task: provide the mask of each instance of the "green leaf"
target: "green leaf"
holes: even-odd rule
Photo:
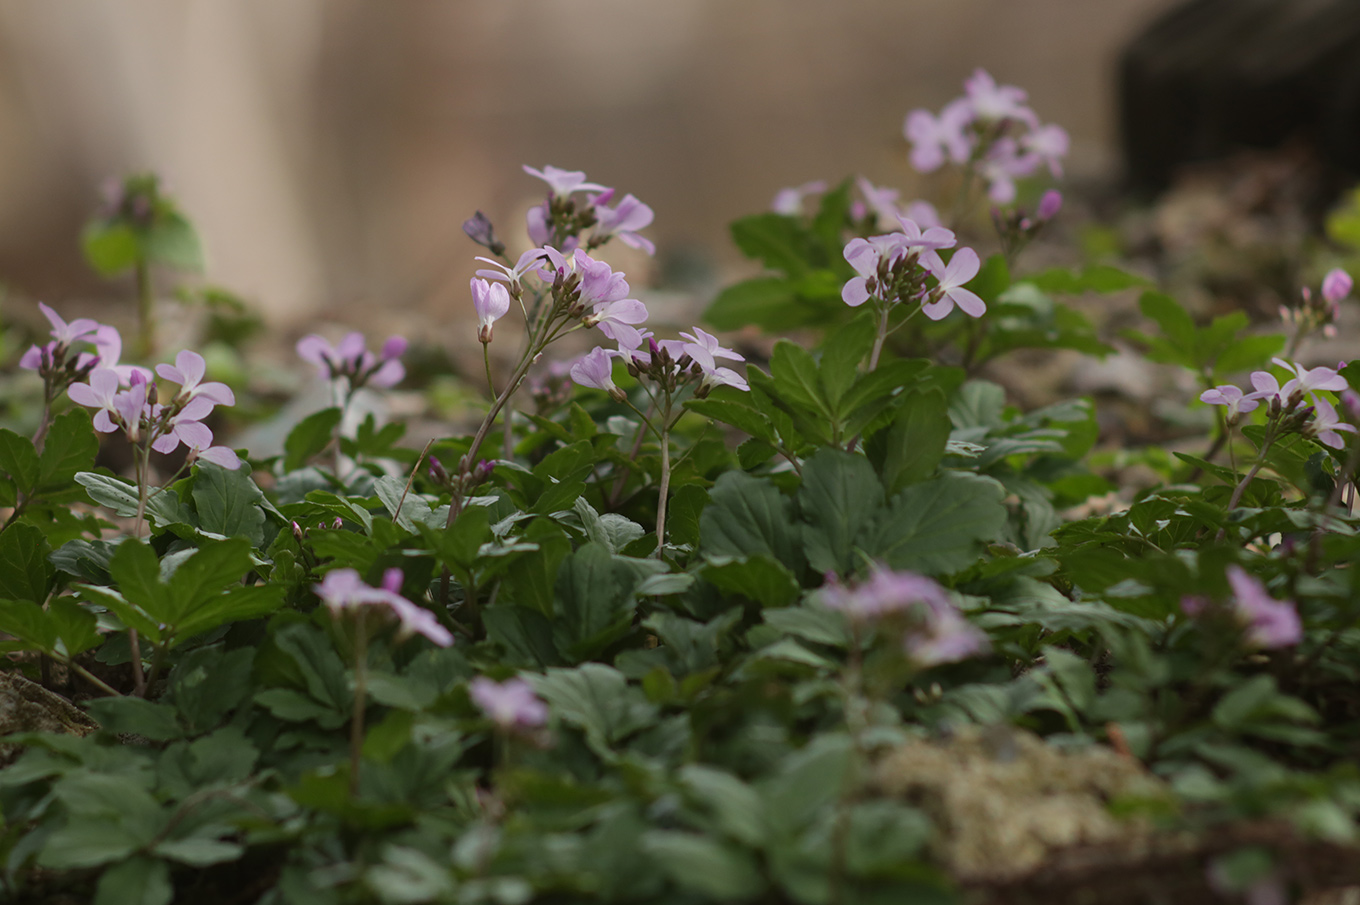
[[[769,366],[774,388],[780,397],[792,403],[817,413],[829,420],[832,416],[832,412],[822,394],[818,365],[808,352],[800,346],[787,340],[780,340],[776,344],[772,353]]]
[[[79,605],[72,597],[58,597],[50,602],[47,612],[48,620],[55,629],[67,657],[73,657],[87,650],[97,647],[103,643],[106,638],[98,632],[96,615]]]
[[[768,555],[758,554],[750,557],[707,556],[701,574],[703,578],[726,595],[739,594],[766,607],[783,607],[794,601],[801,592],[801,588],[795,576],[782,563]]]
[[[649,860],[681,888],[719,902],[743,901],[757,897],[765,891],[766,883],[751,852],[713,838],[680,831],[650,830],[642,837],[642,851]]]
[[[173,899],[174,891],[168,866],[162,861],[142,855],[137,855],[106,870],[100,877],[93,905],[169,905]]]
[[[769,418],[755,408],[740,401],[711,397],[700,400],[690,400],[685,403],[685,408],[698,414],[733,426],[772,445],[777,445],[779,441],[777,433]]]
[[[781,562],[797,576],[804,566],[800,535],[792,517],[793,504],[769,482],[740,472],[727,472],[720,477],[710,492],[710,505],[704,509],[700,519],[701,546],[705,553],[742,559],[764,553]]]
[[[560,664],[562,660],[554,643],[552,622],[541,611],[529,607],[501,604],[484,610],[482,616],[489,640],[504,648],[507,655],[503,662],[509,666],[540,669]]]
[[[839,411],[839,402],[858,377],[858,366],[870,353],[876,333],[876,324],[871,312],[865,312],[854,319],[851,323],[832,332],[823,345],[821,352],[820,371],[820,382],[824,397],[832,409]]]
[[[797,496],[798,507],[806,524],[803,529],[804,544],[809,566],[818,572],[832,572],[847,576],[858,564],[854,551],[873,524],[884,504],[883,488],[867,459],[833,448],[823,448],[805,462],[803,468],[803,484]]]
[[[763,846],[767,831],[765,823],[764,805],[759,795],[748,785],[732,774],[712,767],[698,764],[690,764],[681,768],[677,777],[686,793],[704,808],[712,813],[716,827],[737,841],[756,847]]]
[[[55,651],[58,638],[57,628],[41,605],[28,600],[0,600],[0,631],[15,636],[28,644],[31,648],[47,652]]]
[[[735,330],[752,324],[771,331],[793,324],[781,324],[795,308],[797,301],[793,284],[789,280],[779,277],[758,277],[734,284],[722,290],[705,311],[702,320],[718,330]]]
[[[923,480],[932,475],[944,455],[952,426],[944,393],[937,387],[924,392],[916,391],[906,394],[889,428],[874,435],[866,445],[866,452],[878,467],[884,487],[893,494],[909,485]]]
[[[162,209],[145,235],[143,242],[143,250],[149,262],[189,271],[199,272],[203,270],[203,257],[200,242],[196,232],[188,220],[177,211]]]
[[[198,516],[200,530],[229,538],[246,538],[253,548],[263,545],[265,514],[260,504],[264,499],[264,495],[245,467],[233,470],[208,462],[200,462],[193,483],[192,497]]]
[[[960,570],[975,563],[985,544],[996,540],[1005,528],[1007,516],[1001,487],[992,480],[961,472],[947,472],[937,478],[909,486],[892,500],[890,510],[879,520],[874,533],[865,543],[866,552],[893,568],[911,570],[934,576]]]
[[[71,817],[67,824],[57,829],[47,836],[36,863],[41,866],[57,870],[88,868],[123,860],[136,851],[145,841],[129,837],[116,817]]]
[[[99,449],[99,442],[89,414],[85,409],[75,408],[62,413],[53,420],[39,458],[39,477],[36,490],[45,498],[66,497],[62,492],[74,490],[70,486],[78,473],[92,469]]]
[[[757,787],[765,803],[770,825],[786,833],[792,833],[805,826],[840,797],[849,778],[852,754],[850,739],[842,734],[824,734],[816,737],[801,749],[785,757],[776,770],[765,777]]]
[[[87,262],[103,277],[112,277],[132,268],[140,256],[140,244],[135,233],[129,226],[115,221],[96,221],[87,225],[82,233],[82,248]]]
[[[658,713],[639,688],[629,686],[623,673],[611,667],[596,663],[588,663],[573,669],[550,668],[545,675],[527,677],[539,695],[549,703],[554,713],[568,723],[582,729],[596,752],[607,753],[610,747],[637,731],[650,725],[657,719]]]
[[[48,560],[51,550],[44,533],[34,526],[20,522],[11,524],[0,533],[0,588],[7,597],[41,604],[45,601],[54,581],[55,571]]]
[[[780,272],[790,277],[800,277],[808,271],[810,262],[819,251],[811,235],[798,219],[776,213],[763,213],[738,219],[731,226],[732,237],[735,243],[747,257],[761,261],[768,269]]]
[[[336,407],[330,407],[314,413],[303,419],[289,432],[284,444],[284,468],[288,471],[296,470],[302,467],[311,459],[319,454],[330,445],[343,415],[342,409]]]
[[[40,475],[39,456],[30,440],[8,429],[0,429],[0,470],[12,477],[18,493],[29,497],[38,484]]]
[[[120,734],[128,733],[142,736],[153,741],[168,741],[180,738],[185,734],[177,721],[173,707],[130,696],[126,697],[109,697],[93,699],[87,705],[91,714],[104,730]]]
[[[113,510],[121,517],[128,518],[135,517],[138,506],[138,491],[136,486],[113,476],[90,472],[82,472],[75,475],[75,481],[85,487],[91,498],[97,503]],[[145,516],[155,528],[163,528],[178,524],[192,526],[196,520],[193,514],[181,501],[173,489],[157,489],[149,492]]]
[[[556,580],[556,617],[553,628],[554,642],[567,661],[574,663],[598,657],[629,630],[637,606],[632,591],[635,581],[627,570],[618,568],[609,551],[599,544],[587,543],[563,561]]]
[[[205,867],[239,859],[244,853],[245,847],[237,843],[217,839],[200,837],[167,840],[157,844],[152,850],[154,854],[192,867]]]

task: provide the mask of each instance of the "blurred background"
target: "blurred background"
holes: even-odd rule
[[[908,166],[900,127],[907,110],[945,104],[976,66],[1028,90],[1035,112],[1072,133],[1068,183],[1118,178],[1115,76],[1118,51],[1174,0],[643,0],[533,0],[384,4],[347,0],[0,0],[0,279],[8,288],[5,317],[26,316],[35,300],[113,320],[129,304],[127,287],[104,282],[82,261],[77,237],[108,177],[144,169],[159,172],[199,230],[208,257],[205,279],[247,298],[278,330],[296,335],[320,318],[399,329],[408,323],[465,324],[471,316],[467,287],[477,249],[462,235],[461,222],[479,208],[494,220],[514,251],[523,246],[523,211],[544,196],[544,184],[521,173],[520,164],[578,169],[653,206],[657,260],[631,257],[615,242],[607,256],[617,268],[702,296],[721,280],[750,272],[729,247],[727,222],[765,207],[781,186],[859,173],[913,197],[922,187]]]

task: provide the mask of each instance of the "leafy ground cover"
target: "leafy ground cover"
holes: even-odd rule
[[[1023,254],[1064,203],[1042,180],[1060,176],[1067,137],[1025,103],[1024,93],[979,72],[942,112],[915,111],[906,119],[913,166],[955,169],[955,210],[852,179],[778,194],[771,210],[735,222],[732,233],[765,273],[725,289],[707,310],[714,330],[755,327],[779,338],[759,363],[700,327],[660,338],[648,326],[649,311],[600,250],[615,241],[650,253],[651,209],[580,172],[525,168],[548,186],[526,219],[532,247],[513,255],[482,214],[468,220],[467,235],[487,252],[470,288],[490,398],[482,422],[468,434],[403,446],[404,425],[354,417],[360,401],[406,380],[407,341],[396,336],[373,351],[357,332],[335,344],[309,335],[296,351],[330,387],[332,404],[292,425],[280,455],[260,459],[217,442],[223,411],[250,405],[195,349],[151,367],[123,361],[121,335],[110,326],[44,309],[52,334],[21,356],[44,387],[32,434],[0,429],[0,626],[7,708],[50,720],[7,737],[0,771],[0,888],[14,902],[165,903],[1263,901],[1356,882],[1359,614],[1353,480],[1359,459],[1354,366],[1307,366],[1308,344],[1334,330],[1351,278],[1322,259],[1277,334],[1254,329],[1244,313],[1200,320],[1147,280],[1107,264],[1028,271]],[[1172,403],[1197,425],[1195,452],[1100,447],[1096,405],[1089,397],[1024,411],[984,375],[1013,352],[1067,353],[1101,358],[1113,350],[1071,300],[1075,295],[1139,292],[1146,328],[1123,337],[1198,389]],[[134,272],[141,308],[137,363],[156,350],[152,267],[193,267],[197,240],[153,178],[130,179],[83,237],[92,262],[106,273]],[[606,344],[570,361],[553,347],[563,336],[597,330]],[[994,210],[992,234],[960,239],[980,199]],[[497,380],[490,344],[519,344],[514,366]],[[1110,479],[1131,461],[1156,477],[1131,490]],[[100,460],[100,435],[127,454],[116,472]]]

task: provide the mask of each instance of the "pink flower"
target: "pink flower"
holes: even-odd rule
[[[1067,132],[1059,126],[1051,124],[1034,129],[1025,134],[1019,142],[1021,152],[1032,157],[1047,167],[1054,178],[1062,178],[1062,160],[1068,153],[1070,142]]]
[[[1250,412],[1257,408],[1260,403],[1252,396],[1246,396],[1240,388],[1232,385],[1222,385],[1203,392],[1199,398],[1207,404],[1226,406],[1228,421],[1234,421],[1242,414]]]
[[[950,608],[934,610],[920,630],[908,632],[904,640],[904,647],[910,659],[920,667],[927,667],[943,663],[956,662],[985,653],[990,647],[987,635],[970,623],[951,604]]]
[[[604,186],[586,181],[586,177],[584,171],[567,171],[548,164],[540,171],[524,164],[523,171],[543,180],[548,184],[553,195],[560,197],[566,197],[577,191],[606,191]]]
[[[383,345],[380,357],[366,350],[363,334],[351,331],[334,348],[321,336],[314,334],[305,337],[296,344],[296,351],[304,360],[316,365],[321,376],[331,380],[346,379],[353,390],[366,385],[381,388],[389,388],[399,383],[405,377],[405,370],[398,357],[406,350],[407,342],[403,337],[390,337]]]
[[[1292,601],[1278,601],[1271,597],[1262,583],[1238,565],[1228,566],[1226,574],[1234,596],[1232,606],[1235,616],[1246,628],[1246,640],[1251,646],[1269,649],[1295,645],[1303,638],[1301,621]]]
[[[861,175],[857,180],[857,185],[869,211],[873,212],[876,226],[881,229],[891,229],[897,225],[897,219],[902,213],[897,201],[901,193],[895,189],[876,186]]]
[[[156,374],[181,386],[177,397],[186,401],[200,395],[219,405],[234,405],[234,394],[226,384],[219,382],[201,383],[206,371],[206,363],[202,356],[190,350],[184,350],[177,354],[175,365],[161,364],[156,367]]]
[[[1044,192],[1037,207],[1036,216],[1040,221],[1048,221],[1058,214],[1063,204],[1063,197],[1061,193],[1053,188]]]
[[[510,296],[505,284],[498,282],[494,283],[473,277],[469,282],[475,310],[478,317],[478,340],[485,345],[492,340],[494,322],[508,312],[510,305]]]
[[[571,266],[580,276],[580,300],[584,305],[597,306],[623,299],[628,295],[630,288],[623,273],[613,271],[607,262],[595,260],[582,250],[576,249],[571,260]]]
[[[576,362],[570,369],[570,375],[573,381],[582,386],[604,390],[617,400],[621,401],[626,396],[612,381],[612,358],[604,348],[596,347]]]
[[[631,194],[626,194],[614,209],[607,207],[599,198],[595,199],[594,209],[596,220],[594,235],[597,241],[614,235],[627,246],[644,251],[648,255],[655,254],[655,245],[636,231],[651,225],[655,215],[650,207],[637,199]]]
[[[400,622],[398,638],[408,637],[413,634],[421,634],[440,646],[450,646],[453,642],[453,635],[442,626],[431,612],[403,598],[396,592],[401,586],[402,574],[400,569],[390,569],[384,574],[383,588],[374,588],[364,583],[355,569],[344,568],[330,571],[323,578],[321,583],[313,586],[313,590],[335,616],[346,610],[366,606],[386,607]]]
[[[100,432],[111,433],[119,428],[111,416],[119,411],[118,405],[115,401],[120,384],[117,374],[110,369],[97,368],[89,374],[88,383],[71,385],[67,393],[73,401],[80,405],[98,409],[93,420],[93,426]]]
[[[1335,304],[1349,295],[1353,287],[1353,280],[1346,271],[1337,268],[1328,272],[1324,277],[1321,288],[1321,294],[1328,303]]]
[[[956,305],[971,317],[981,317],[986,311],[986,306],[982,299],[962,286],[976,276],[980,268],[980,259],[972,248],[963,247],[956,251],[947,266],[940,268],[938,257],[927,264],[939,283],[931,295],[932,300],[922,305],[922,310],[931,320],[939,320],[946,316]]]
[[[643,323],[647,320],[648,312],[644,304],[637,299],[622,299],[597,305],[592,313],[581,320],[585,326],[597,326],[606,337],[630,348],[635,348],[643,341],[642,333],[635,325]]]
[[[797,216],[801,214],[804,199],[813,194],[820,194],[826,190],[827,182],[819,180],[805,183],[799,186],[785,188],[778,191],[771,203],[771,212],[789,216]]]
[[[1356,426],[1341,420],[1334,406],[1314,395],[1311,399],[1314,410],[1314,417],[1307,429],[1323,444],[1334,449],[1344,449],[1345,443],[1338,431],[1357,432]]]
[[[964,82],[967,101],[975,118],[990,122],[1010,118],[1028,121],[1034,115],[1025,105],[1027,94],[1024,90],[1014,86],[998,85],[990,74],[980,68]]]
[[[904,136],[913,145],[910,157],[912,166],[920,172],[931,172],[943,165],[946,159],[960,165],[970,157],[972,141],[966,131],[974,112],[962,98],[947,105],[938,117],[923,109],[911,111],[904,122]]]
[[[705,372],[714,371],[717,367],[715,359],[720,358],[732,361],[745,361],[744,357],[730,348],[721,347],[718,338],[695,326],[692,334],[681,332],[680,336],[687,340],[682,347],[683,352],[700,365]]]
[[[548,705],[536,695],[531,685],[523,679],[513,678],[500,683],[479,675],[468,684],[469,698],[503,731],[541,727],[547,722],[549,714]]]

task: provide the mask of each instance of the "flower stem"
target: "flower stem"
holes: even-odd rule
[[[149,360],[154,354],[155,346],[154,296],[148,263],[145,258],[139,255],[135,263],[135,282],[138,304],[139,354],[145,360]]]
[[[867,369],[868,373],[874,371],[878,364],[883,346],[887,336],[890,311],[890,306],[885,302],[882,306],[877,334],[871,351]]]
[[[146,523],[146,510],[149,492],[149,448],[144,440],[135,446],[136,476],[138,487],[138,504],[134,526],[134,540],[140,543],[144,527],[149,532],[149,527]],[[135,628],[129,628],[129,643],[134,682],[133,694],[138,697],[145,697],[148,690],[148,684],[144,674],[138,633]]]
[[[669,433],[670,398],[668,393],[666,405],[666,410],[661,431],[661,452],[662,460],[657,515],[657,525],[656,529],[657,539],[656,557],[660,559],[665,541],[665,531],[666,511],[671,473]]]

